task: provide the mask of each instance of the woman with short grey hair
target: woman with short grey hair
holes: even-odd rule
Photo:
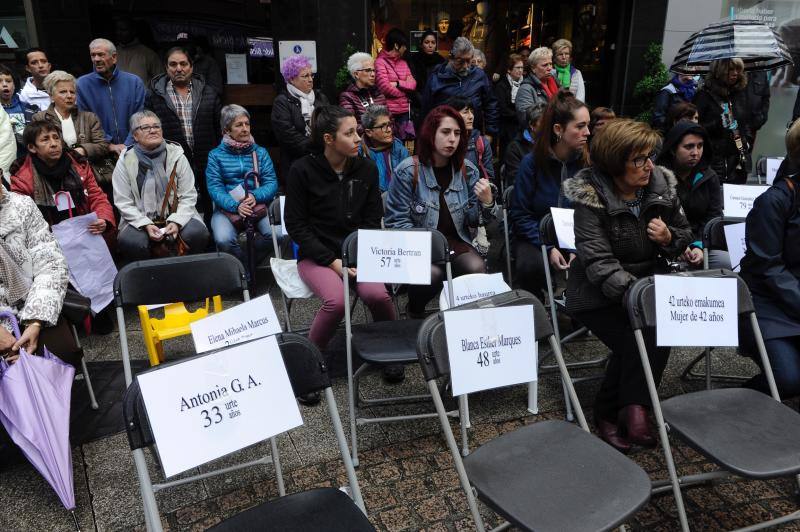
[[[528,58],[529,72],[522,81],[516,97],[515,104],[520,128],[527,128],[526,117],[526,112],[528,108],[537,103],[542,102],[546,103],[552,99],[559,90],[558,84],[553,76],[553,53],[551,49],[546,47],[540,47],[533,50]]]
[[[409,153],[402,142],[393,136],[391,114],[387,107],[382,105],[373,105],[367,109],[362,117],[362,121],[364,133],[362,146],[358,150],[373,160],[378,168],[380,191],[387,192],[392,176],[393,170],[405,159],[409,157]]]
[[[108,195],[111,191],[111,178],[116,160],[110,156],[109,144],[98,118],[93,112],[79,110],[76,104],[77,97],[76,80],[71,74],[61,70],[55,70],[43,79],[43,86],[51,98],[51,103],[48,108],[33,115],[32,121],[46,120],[58,126],[62,133],[62,139],[68,147],[89,160],[95,175],[96,181]]]
[[[375,62],[371,55],[363,52],[356,52],[349,57],[347,67],[353,81],[339,96],[339,106],[353,113],[360,127],[362,116],[368,108],[375,105],[386,106],[386,98],[376,86],[376,77]],[[361,126],[358,131],[361,132]]]
[[[259,233],[253,243],[257,262],[263,259],[272,248],[271,230],[266,212],[269,204],[276,195],[278,186],[276,174],[268,151],[255,143],[251,133],[249,112],[241,106],[232,103],[222,108],[220,121],[223,135],[221,143],[209,153],[206,171],[206,183],[209,195],[214,205],[211,221],[211,227],[215,243],[219,251],[233,254],[244,264],[249,264],[247,253],[239,244],[238,235],[245,229],[245,220],[250,219]]]
[[[148,109],[132,114],[129,124],[135,143],[132,147],[127,147],[120,156],[113,173],[113,188],[115,203],[120,213],[120,230],[118,240],[118,251],[127,261],[140,260],[162,255],[165,251],[174,254],[197,253],[205,251],[209,233],[196,209],[197,196],[194,174],[181,146],[176,143],[164,140],[160,120],[156,114]]]

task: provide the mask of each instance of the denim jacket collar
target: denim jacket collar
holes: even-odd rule
[[[420,172],[424,177],[426,186],[431,189],[438,189],[439,187],[438,182],[434,174],[434,171],[432,166],[420,164]],[[452,176],[450,184],[446,190],[451,190],[457,192],[461,191],[464,186],[464,177],[460,171],[458,172],[452,169],[452,163],[451,166]]]

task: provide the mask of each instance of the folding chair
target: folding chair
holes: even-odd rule
[[[283,254],[280,246],[279,233],[283,226],[280,204],[280,196],[276,196],[270,204],[268,208],[268,214],[270,222],[271,232],[275,257],[279,259],[283,258]],[[281,301],[285,317],[285,327],[287,331],[292,332],[291,314],[290,316],[292,300],[286,297],[281,289]]]
[[[357,467],[358,460],[357,426],[369,423],[409,420],[436,417],[435,413],[373,417],[366,417],[359,408],[362,404],[370,406],[392,405],[426,401],[430,399],[428,394],[377,398],[359,398],[360,377],[368,370],[397,364],[408,365],[417,362],[415,339],[423,320],[411,319],[366,323],[353,326],[351,318],[352,310],[349,304],[350,298],[350,288],[345,269],[358,267],[358,231],[350,234],[343,243],[342,254],[342,266],[345,278],[344,288],[346,344],[348,379],[348,394],[351,430],[352,460]],[[453,294],[449,246],[445,237],[439,231],[431,230],[431,263],[444,266],[450,294]],[[363,363],[355,372],[353,369],[353,356],[359,356]],[[466,426],[462,422],[462,438],[466,453]],[[391,229],[382,229],[387,232],[395,231]]]
[[[566,313],[566,299],[563,294],[559,299],[555,297],[553,286],[553,276],[550,265],[548,247],[558,246],[558,241],[552,216],[549,212],[542,219],[539,224],[542,258],[545,269],[546,287],[552,325],[555,337],[562,345],[588,332],[588,328],[583,326],[562,338],[559,330],[558,315],[559,311]],[[608,359],[608,355],[587,361],[572,362],[567,365],[571,369],[582,369],[596,367],[604,367]],[[568,420],[573,421],[572,409],[565,390],[566,416]],[[554,365],[542,365],[539,370],[544,374],[555,372],[558,367]],[[573,378],[572,383],[601,378],[602,374],[588,377]],[[540,363],[553,353],[540,357]],[[533,413],[538,413],[538,409]]]
[[[536,342],[547,341],[555,354],[559,369],[578,418],[579,426],[560,420],[542,421],[527,425],[498,437],[475,450],[462,460],[443,406],[436,379],[449,378],[450,370],[443,312],[429,316],[421,328],[417,341],[419,361],[439,416],[440,423],[476,528],[482,532],[486,530],[478,509],[476,497],[509,522],[494,529],[503,531],[509,524],[523,530],[561,531],[608,530],[621,524],[649,500],[650,484],[647,474],[635,463],[590,433],[561,352],[542,303],[530,293],[517,290],[463,305],[444,312],[457,312],[464,309],[490,308],[523,305],[533,305]]]
[[[244,267],[240,261],[230,254],[217,252],[212,253],[155,259],[133,262],[122,268],[118,273],[114,282],[114,293],[122,356],[126,385],[130,385],[132,378],[124,312],[125,307],[154,304],[168,304],[178,301],[197,301],[218,295],[222,296],[239,292],[245,302],[250,299]]]
[[[291,332],[275,335],[296,397],[321,390],[324,394],[328,410],[344,464],[353,500],[337,488],[314,489],[285,496],[281,488],[281,498],[267,501],[233,516],[211,529],[217,531],[258,530],[322,531],[331,529],[333,522],[340,530],[375,531],[365,516],[366,511],[356,475],[349,453],[325,361],[318,349],[307,339]],[[263,462],[257,461],[174,481],[157,484],[152,483],[145,463],[144,449],[153,446],[155,442],[137,379],[126,391],[123,404],[123,410],[129,440],[143,497],[146,524],[149,531],[162,531],[158,508],[154,494],[163,489],[229,472]],[[185,360],[161,365],[148,371],[157,371],[175,364],[182,364]],[[276,471],[281,466],[276,462]]]
[[[507,282],[509,286],[513,286],[513,272],[511,246],[511,240],[510,236],[511,230],[509,225],[508,216],[510,208],[511,195],[513,194],[514,185],[510,185],[502,192],[502,207],[503,227],[505,243],[507,278]]]
[[[686,277],[719,278],[736,279],[738,292],[738,314],[740,323],[749,321],[772,397],[753,390],[742,388],[713,389],[684,394],[660,401],[650,366],[642,329],[656,327],[655,281],[653,277],[640,279],[631,286],[626,297],[626,304],[648,386],[670,480],[654,482],[654,493],[672,489],[675,499],[682,530],[689,531],[681,487],[736,475],[742,477],[762,480],[794,475],[800,472],[800,456],[797,451],[797,443],[800,439],[800,414],[781,403],[756,317],[750,293],[745,283],[733,272],[726,270],[715,270],[675,274]],[[669,433],[677,434],[693,448],[720,466],[720,470],[681,477],[677,476],[669,441]],[[746,528],[754,530],[800,519],[800,510],[789,515]]]

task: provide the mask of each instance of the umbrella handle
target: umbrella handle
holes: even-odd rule
[[[9,320],[11,324],[16,338],[19,339],[21,335],[18,321],[15,315],[8,311],[0,312],[0,318],[5,318]]]

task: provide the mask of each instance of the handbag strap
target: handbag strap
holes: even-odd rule
[[[177,161],[176,161],[170,174],[160,212],[160,219],[166,220],[169,214],[173,214],[177,209],[177,201],[178,197],[176,179],[177,165]],[[170,203],[170,195],[174,190],[175,202]],[[169,208],[169,213],[167,212]]]

